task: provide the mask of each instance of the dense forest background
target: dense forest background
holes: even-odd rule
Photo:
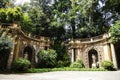
[[[35,35],[51,37],[52,39],[67,40],[71,38],[85,38],[95,36],[108,32],[110,28],[115,22],[117,20],[120,18],[120,1],[118,0],[30,0],[30,3],[26,3],[17,5],[14,4],[15,0],[1,0],[0,3],[0,7],[5,7],[5,8],[18,6],[21,8],[24,15],[23,16],[23,20],[21,20],[20,24],[23,30],[24,30]]]

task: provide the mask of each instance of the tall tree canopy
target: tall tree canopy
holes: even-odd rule
[[[0,0],[0,8],[4,8],[13,7],[14,5],[13,1],[15,0]]]
[[[32,28],[34,34],[38,35],[47,36],[53,38],[63,39],[74,38],[80,38],[96,36],[100,34],[102,34],[108,32],[109,29],[111,24],[115,24],[113,23],[120,18],[120,8],[119,10],[120,5],[120,1],[118,0],[31,0],[31,2],[30,4],[26,4],[22,6],[23,11],[28,13],[29,18],[30,17],[32,25],[29,27]],[[34,27],[31,27],[32,26]]]

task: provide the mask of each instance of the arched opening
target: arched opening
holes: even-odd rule
[[[33,56],[33,49],[30,47],[28,46],[24,48],[23,55],[24,58],[30,60],[28,61],[32,62]]]
[[[95,49],[91,49],[88,53],[89,65],[90,68],[96,67],[97,69],[99,67],[98,58],[98,54],[96,50]]]

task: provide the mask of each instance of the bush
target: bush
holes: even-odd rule
[[[63,60],[62,60],[64,64],[64,67],[69,67],[71,62],[70,59],[69,55],[66,53],[65,53],[63,57]]]
[[[38,60],[38,67],[45,68],[50,68],[55,67],[56,61],[56,59],[57,55],[55,50],[50,49],[48,50],[42,50],[37,54]]]
[[[105,61],[101,63],[101,66],[105,69],[109,70],[113,70],[113,63],[109,61]]]
[[[30,66],[31,64],[29,60],[23,58],[19,58],[13,62],[12,69],[16,71],[23,71],[27,70]]]
[[[115,43],[120,41],[120,36],[119,38],[120,34],[120,20],[118,20],[111,28],[110,26],[109,32],[111,35],[111,37],[110,38],[112,43]]]
[[[60,60],[57,62],[57,67],[64,67],[64,62]]]
[[[77,60],[77,61],[72,63],[70,66],[72,68],[83,68],[84,66],[84,65],[82,61],[83,60]]]
[[[82,60],[77,60],[76,62],[82,65],[82,67],[85,67]]]

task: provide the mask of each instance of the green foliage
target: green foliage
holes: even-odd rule
[[[38,69],[32,68],[27,70],[27,72],[32,73],[37,73],[46,72],[59,71],[107,71],[105,69],[101,68],[72,68],[68,67],[64,67],[62,68],[44,68],[40,69],[42,68]]]
[[[2,36],[4,37],[0,37],[0,70],[5,70],[7,65],[7,63],[9,56],[12,46],[12,42],[8,37]]]
[[[6,9],[1,8],[0,11],[0,22],[6,22],[7,14],[6,13]]]
[[[33,22],[31,22],[34,28],[33,30],[34,34],[44,36],[48,36],[50,34],[48,29],[49,27],[49,23],[50,21],[48,17],[47,19],[47,15],[43,13],[43,12],[39,6],[38,5],[32,8],[28,11],[28,14],[32,21]]]
[[[96,2],[98,0],[87,0],[89,1],[83,0],[71,0],[72,5],[71,3],[73,9],[75,9],[78,11],[79,10],[80,10],[82,15],[86,17],[87,17],[90,12],[91,7],[92,9],[92,4]],[[81,3],[83,4],[80,4]],[[77,8],[75,8],[75,7],[76,7]],[[76,12],[76,11],[75,10],[75,12]],[[89,12],[88,13],[88,11],[89,11]]]
[[[113,63],[109,61],[103,61],[101,64],[102,67],[107,70],[113,70]]]
[[[70,65],[70,59],[68,53],[67,55],[67,50],[65,45],[60,41],[59,40],[55,40],[54,45],[51,47],[56,50],[57,56],[57,60],[58,62],[57,63],[61,62],[60,63],[62,64],[57,64],[57,67],[63,67],[61,66],[66,67]]]
[[[64,67],[64,62],[60,60],[57,62],[57,67]]]
[[[55,50],[49,49],[47,50],[40,50],[37,55],[38,59],[38,67],[45,68],[50,68],[55,67],[56,63],[56,59],[57,55]]]
[[[29,25],[24,23],[22,26],[24,26],[23,29],[24,29],[28,28],[29,30],[28,31],[33,33],[37,35],[45,36],[50,37],[53,39],[54,37],[54,39],[59,37],[59,39],[79,38],[96,36],[100,34],[102,34],[108,32],[110,24],[114,22],[115,20],[119,18],[120,8],[119,9],[120,1],[118,0],[79,0],[54,0],[54,3],[51,4],[51,1],[43,0],[32,0],[30,4],[25,4],[22,6],[22,10],[27,12],[29,17],[30,17],[31,21]],[[107,17],[108,16],[110,17]],[[26,26],[28,27],[25,27]]]
[[[18,59],[14,61],[12,65],[12,69],[16,71],[23,71],[27,70],[30,66],[31,64],[29,60],[22,58],[18,58]]]
[[[114,44],[115,43],[117,42],[120,41],[120,20],[118,20],[110,29],[109,31],[111,35],[111,40]]]
[[[72,68],[82,68],[81,64],[77,63],[78,62],[74,62],[69,66]]]
[[[70,66],[72,68],[83,68],[84,66],[84,65],[82,61],[83,60],[77,60],[77,61],[72,63]]]
[[[22,8],[16,7],[14,8],[6,8],[8,9],[4,8],[0,8],[0,22],[5,23],[9,23],[16,22],[21,20],[23,15],[21,9]]]
[[[0,0],[0,8],[4,8],[8,6],[8,3],[12,0]]]
[[[32,23],[32,21],[28,14],[29,13],[24,13],[23,16],[23,18],[20,22],[20,23],[22,30],[24,30],[30,33],[34,33],[35,32],[35,28]]]

